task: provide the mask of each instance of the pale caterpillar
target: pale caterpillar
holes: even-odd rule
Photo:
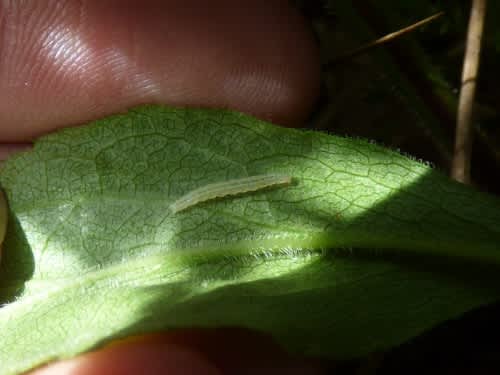
[[[276,186],[292,184],[292,176],[278,175],[257,175],[243,178],[229,180],[222,182],[214,183],[206,185],[191,191],[181,197],[170,205],[170,210],[174,213],[176,213],[198,204],[206,201],[231,195],[236,195]]]

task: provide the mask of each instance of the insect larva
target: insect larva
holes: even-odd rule
[[[171,204],[170,208],[173,213],[176,213],[198,204],[206,201],[231,195],[236,195],[263,189],[275,186],[286,185],[292,183],[292,177],[283,175],[257,175],[250,177],[235,179],[217,183],[208,184],[189,192]]]

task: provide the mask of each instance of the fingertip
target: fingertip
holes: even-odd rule
[[[186,329],[164,333],[131,337],[117,341],[98,351],[85,354],[77,358],[53,364],[34,371],[29,375],[93,375],[112,374],[117,375],[142,374],[195,375],[193,374],[206,375],[254,374],[263,375],[323,375],[325,372],[318,361],[294,358],[288,354],[267,335],[241,328],[225,328],[223,329]]]
[[[88,353],[76,358],[63,361],[43,367],[32,372],[31,375],[102,375],[106,374],[121,375],[153,374],[184,375],[221,375],[220,371],[201,354],[188,348],[180,347],[174,344],[142,341],[105,348],[99,351]]]
[[[11,2],[0,2],[0,29],[4,30],[0,64],[0,141],[9,142],[28,140],[60,127],[79,124],[124,110],[138,104],[153,103],[180,106],[231,108],[282,124],[298,124],[307,116],[319,91],[319,65],[318,50],[311,33],[299,12],[283,0],[234,2],[229,0],[215,0],[209,8],[202,1],[165,2],[154,0],[138,1],[134,0],[98,2],[59,2],[51,0],[43,0],[21,5]]]

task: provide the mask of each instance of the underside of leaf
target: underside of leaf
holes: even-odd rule
[[[9,219],[0,274],[0,343],[1,374],[16,374],[53,359],[69,357],[128,335],[187,327],[243,326],[272,334],[281,344],[297,354],[335,358],[350,358],[396,345],[440,322],[498,298],[498,285],[493,275],[500,260],[500,205],[498,200],[464,187],[425,165],[366,141],[337,137],[317,132],[283,129],[235,112],[216,110],[176,109],[149,105],[78,128],[68,129],[40,139],[33,150],[10,159],[1,170],[0,180],[9,202]],[[290,176],[292,183],[270,189],[239,188],[242,194],[220,195],[215,199],[201,200],[179,213],[169,209],[173,202],[197,189],[228,188],[227,181],[252,181],[252,176]]]

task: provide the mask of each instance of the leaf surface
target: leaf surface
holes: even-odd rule
[[[270,333],[284,346],[297,354],[335,358],[350,358],[396,345],[440,322],[499,298],[499,284],[495,277],[500,259],[500,201],[454,182],[425,165],[366,141],[337,137],[323,133],[280,128],[232,111],[177,109],[149,105],[78,128],[67,129],[40,139],[33,150],[10,159],[2,168],[0,180],[9,201],[9,219],[0,274],[0,365],[0,374],[17,374],[54,359],[70,357],[124,336],[185,327],[241,326]],[[293,183],[202,202],[175,214],[168,207],[184,194],[206,185],[260,175],[291,175]]]

